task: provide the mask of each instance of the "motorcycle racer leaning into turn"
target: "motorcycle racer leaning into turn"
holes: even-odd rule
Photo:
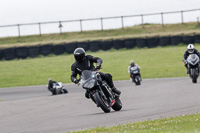
[[[56,90],[57,89],[53,88],[53,84],[57,82],[58,81],[53,81],[50,77],[48,85],[48,90],[53,93],[51,94],[54,95],[56,94]]]
[[[135,63],[132,59],[130,62],[130,65],[128,67],[128,72],[130,75],[131,78],[131,68],[138,68],[140,72],[140,66],[136,64]],[[140,74],[140,76],[141,76],[141,75]]]
[[[91,55],[85,55],[85,50],[82,48],[76,48],[74,52],[74,55],[75,61],[71,66],[71,70],[72,72],[71,77],[71,81],[77,84],[79,83],[80,79],[77,79],[77,75],[78,73],[80,77],[82,72],[82,71],[86,70],[90,70],[92,71],[97,70],[101,68],[101,65],[103,61],[102,59],[98,57],[94,57]],[[122,92],[117,89],[116,89],[113,83],[112,76],[111,74],[107,73],[99,72],[100,75],[102,79],[106,81],[112,90],[112,91],[118,95],[122,94],[120,93]],[[85,97],[88,98],[89,98],[89,94],[86,90]],[[95,68],[93,63],[96,63],[96,68]]]
[[[187,70],[186,74],[187,73],[188,75],[188,70],[187,59],[190,54],[196,54],[200,59],[200,54],[198,50],[194,48],[194,45],[192,44],[188,44],[187,49],[184,54],[183,61]]]

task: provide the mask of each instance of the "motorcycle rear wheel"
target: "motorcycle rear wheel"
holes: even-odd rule
[[[120,111],[122,108],[122,104],[120,99],[118,99],[118,101],[117,99],[115,103],[112,107],[112,109],[116,111]]]

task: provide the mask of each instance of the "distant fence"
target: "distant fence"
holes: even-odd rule
[[[3,49],[0,49],[0,60],[24,59],[28,57],[32,57],[30,58],[36,57],[40,55],[46,56],[50,54],[61,55],[59,54],[67,53],[71,54],[77,47],[81,47],[85,49],[86,51],[89,50],[93,52],[95,52],[99,50],[108,50],[112,48],[116,49],[117,50],[123,48],[132,49],[130,48],[137,47],[142,48],[144,47],[151,48],[159,46],[176,45],[182,43],[186,44],[193,43],[200,43],[200,34],[192,35],[184,35],[166,36],[158,37],[160,36],[154,37],[138,38],[120,39],[108,40],[100,41],[102,40],[94,41],[76,42],[68,43],[64,43],[56,45],[51,44],[41,45],[31,46],[15,47]]]
[[[51,33],[58,33],[69,32],[69,29],[68,31],[66,27],[63,31],[64,27],[63,25],[67,23],[67,24],[72,23],[76,24],[76,30],[74,31],[80,31],[80,32],[84,31],[83,27],[85,26],[89,27],[89,26],[93,27],[90,24],[84,25],[84,23],[93,22],[95,21],[95,28],[90,28],[88,29],[95,30],[102,30],[109,29],[105,27],[105,24],[107,20],[116,20],[113,24],[116,22],[117,24],[118,22],[118,27],[123,29],[125,27],[129,24],[125,24],[128,18],[137,18],[137,24],[139,24],[143,25],[149,22],[145,22],[145,17],[152,16],[157,16],[157,20],[158,19],[160,18],[159,23],[163,26],[164,26],[168,19],[165,20],[164,16],[165,17],[169,14],[180,14],[179,21],[173,22],[174,23],[182,23],[182,24],[186,21],[184,21],[186,13],[191,12],[198,12],[198,16],[197,14],[196,16],[191,14],[188,16],[186,17],[191,17],[191,16],[195,17],[196,20],[195,21],[199,22],[200,13],[200,9],[194,9],[190,10],[186,10],[169,12],[154,13],[146,14],[135,15],[121,16],[112,17],[98,18],[86,19],[74,20],[58,21],[46,22],[30,23],[20,24],[10,25],[6,25],[0,26],[0,28],[4,28],[4,30],[1,29],[0,35],[2,33],[4,33],[5,28],[13,28],[14,26],[14,29],[12,29],[12,33],[16,33],[15,34],[11,36],[20,36],[25,35],[27,34],[22,34],[22,28],[28,26],[33,26],[32,29],[29,29],[30,34],[38,34],[41,36],[42,34]],[[51,32],[52,31],[45,32],[44,27],[50,24],[56,24],[53,26],[51,26],[51,28],[55,27],[57,28],[55,31]],[[129,26],[132,26],[134,25],[132,21],[132,25],[130,23]],[[177,17],[172,18],[175,19],[177,19]],[[49,28],[46,28],[46,30],[49,30]],[[34,33],[31,32],[34,31]],[[154,19],[153,17],[151,18]],[[79,26],[79,30],[78,28]]]

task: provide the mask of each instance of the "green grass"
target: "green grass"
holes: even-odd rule
[[[141,37],[152,36],[156,36],[160,35],[161,36],[166,35],[183,34],[181,33],[187,34],[200,33],[200,26],[198,23],[192,22],[193,23],[177,24],[167,24],[163,27],[159,24],[152,24],[144,25],[144,27],[141,25],[131,27],[127,27],[123,29],[119,29],[100,31],[93,31],[75,32],[71,32],[60,34],[46,34],[41,36],[37,35],[26,36],[18,37],[10,37],[0,38],[0,47],[9,47],[25,45],[31,45],[51,43],[58,44],[56,43],[67,42],[77,41],[92,40],[101,40],[115,38],[126,38]]]
[[[141,70],[142,78],[153,78],[176,77],[183,77],[188,76],[185,74],[186,70],[182,62],[183,55],[186,48],[186,46],[171,46],[169,47],[161,47],[149,49],[150,48],[145,48],[141,49],[137,48],[129,50],[124,49],[120,50],[101,51],[94,53],[88,52],[86,53],[91,55],[99,57],[103,59],[102,72],[112,73],[114,80],[129,80],[129,75],[127,71],[130,60],[134,60],[140,67],[141,65]],[[48,57],[41,58],[31,58],[24,60],[0,61],[0,80],[1,82],[0,87],[26,86],[47,84],[48,79],[52,78],[55,80],[60,81],[64,83],[71,83],[70,77],[71,75],[71,65],[74,61],[73,55],[63,54],[65,55],[56,56],[52,55]],[[196,49],[200,49],[200,45],[195,44]]]
[[[200,114],[194,114],[196,115],[182,116],[169,118],[161,119],[150,121],[138,122],[130,124],[126,124],[110,127],[105,127],[92,129],[83,131],[77,131],[72,133],[199,133],[200,131]]]

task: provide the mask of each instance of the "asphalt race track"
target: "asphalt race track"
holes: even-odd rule
[[[91,99],[86,99],[84,95],[84,91],[80,86],[76,86],[73,84],[64,84],[70,93],[63,95],[51,96],[50,92],[47,91],[46,86],[17,87],[13,88],[0,88],[0,132],[5,133],[61,133],[103,126],[109,126],[139,121],[156,119],[173,116],[187,115],[200,112],[200,81],[196,84],[192,83],[191,79],[188,77],[186,78],[174,78],[152,79],[144,79],[141,86],[137,86],[129,81],[116,81],[114,85],[122,91],[121,98],[123,106],[122,110],[118,112],[114,111],[109,113],[105,113],[92,102]]]

